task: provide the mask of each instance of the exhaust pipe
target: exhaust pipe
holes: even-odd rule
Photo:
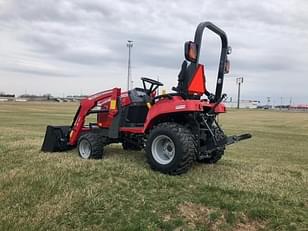
[[[59,152],[68,150],[73,148],[72,146],[68,144],[69,138],[69,133],[71,129],[71,126],[52,126],[48,125],[46,129],[46,131],[44,141],[41,148],[41,151],[46,152]]]

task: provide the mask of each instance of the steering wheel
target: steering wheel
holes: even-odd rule
[[[147,82],[151,84],[153,84],[159,86],[163,86],[163,83],[160,82],[149,78],[143,77],[140,79],[144,82]]]
[[[149,78],[143,77],[141,79],[143,83],[144,91],[145,89],[146,94],[150,96],[159,86],[163,86],[163,83],[160,82]],[[147,88],[146,83],[149,83],[151,87]]]

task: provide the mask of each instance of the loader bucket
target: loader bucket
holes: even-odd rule
[[[41,151],[46,152],[59,152],[68,150],[72,148],[73,147],[68,144],[68,138],[71,127],[69,126],[52,126],[48,125],[47,127],[43,144],[41,148]]]

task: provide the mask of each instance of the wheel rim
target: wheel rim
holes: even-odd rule
[[[175,147],[174,143],[168,136],[164,135],[159,135],[153,140],[151,149],[153,157],[158,163],[164,165],[168,164],[174,159],[175,155]]]
[[[89,159],[91,155],[91,146],[89,142],[85,139],[82,139],[79,144],[79,150],[80,156],[84,159]]]

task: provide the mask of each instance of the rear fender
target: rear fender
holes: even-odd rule
[[[180,114],[199,111],[202,111],[203,109],[202,105],[199,100],[184,100],[180,97],[174,97],[170,100],[171,99],[163,99],[154,104],[149,110],[144,125],[144,132],[147,132],[153,125],[157,120],[163,120],[167,117],[175,117]]]
[[[192,100],[185,100],[179,96],[173,96],[171,99],[165,98],[162,99],[157,102],[150,108],[145,121],[144,126],[144,132],[147,132],[153,125],[156,121],[162,118],[176,116],[180,114],[186,113],[197,112],[202,112],[213,108],[215,104],[209,103],[208,101]],[[225,107],[222,103],[217,105],[214,109],[215,113],[221,113],[225,112]]]

